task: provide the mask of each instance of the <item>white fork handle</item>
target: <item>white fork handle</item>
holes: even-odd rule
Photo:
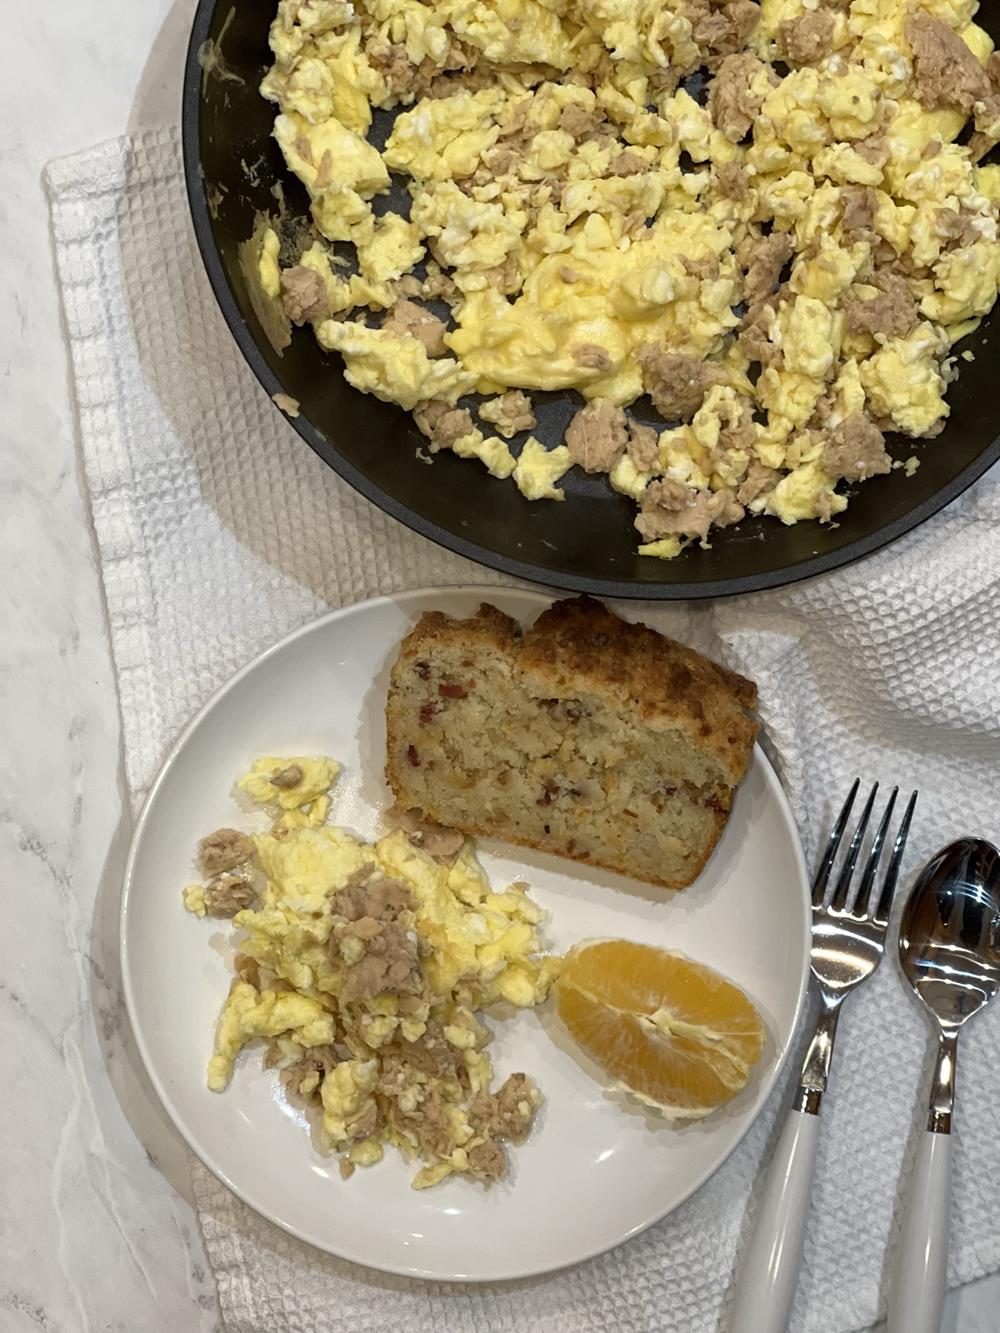
[[[731,1333],[786,1333],[801,1263],[819,1131],[819,1115],[793,1110],[788,1116],[768,1174],[751,1241],[744,1254],[730,1324]]]
[[[945,1300],[951,1196],[951,1135],[927,1130],[921,1136],[913,1176],[910,1183],[893,1271],[888,1317],[888,1333],[939,1333]]]

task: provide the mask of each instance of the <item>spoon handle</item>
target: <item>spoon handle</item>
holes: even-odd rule
[[[924,1130],[918,1146],[916,1162],[907,1197],[895,1262],[888,1315],[888,1333],[940,1333],[946,1285],[951,1193],[951,1137],[949,1133]]]

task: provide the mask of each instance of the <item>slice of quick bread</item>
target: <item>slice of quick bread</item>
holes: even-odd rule
[[[746,771],[758,727],[748,713],[757,703],[754,684],[645,626],[623,621],[599,602],[583,597],[554,603],[523,633],[518,623],[487,603],[465,621],[428,611],[403,641],[391,675],[387,705],[387,780],[400,806],[470,835],[491,836],[600,866],[674,890],[688,886],[701,871],[725,827],[736,788]]]

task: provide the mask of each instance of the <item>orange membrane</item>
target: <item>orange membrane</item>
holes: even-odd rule
[[[747,995],[713,969],[682,956],[655,947],[625,940],[605,940],[581,944],[568,955],[556,988],[557,1010],[572,1036],[614,1080],[670,1116],[697,1117],[706,1114],[742,1090],[764,1046],[764,1027],[759,1014]]]

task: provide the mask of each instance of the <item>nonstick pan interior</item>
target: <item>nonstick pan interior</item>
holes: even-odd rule
[[[755,518],[713,534],[710,550],[694,546],[670,563],[637,555],[633,502],[612,492],[604,479],[573,470],[562,480],[566,502],[527,502],[511,482],[492,479],[479,464],[442,452],[428,466],[421,437],[404,411],[353,390],[343,379],[339,357],[321,351],[310,329],[298,329],[280,355],[271,344],[254,311],[238,253],[261,214],[274,214],[279,183],[290,214],[307,216],[306,194],[287,170],[271,133],[275,108],[258,94],[258,85],[270,64],[267,36],[277,0],[201,0],[195,17],[185,76],[183,122],[185,164],[195,229],[215,295],[238,343],[268,394],[287,393],[301,405],[294,429],[342,477],[387,512],[422,534],[481,563],[536,582],[608,596],[668,599],[710,597],[769,588],[836,568],[866,555],[912,529],[957,496],[1000,456],[1000,395],[990,355],[997,310],[957,349],[975,353],[948,394],[952,412],[940,437],[923,443],[889,437],[890,452],[900,460],[915,455],[921,464],[912,477],[899,470],[858,487],[846,512],[832,524],[804,523],[787,528],[774,519]],[[539,437],[554,446],[581,398],[541,394]],[[977,20],[996,37],[1000,31],[1000,13],[986,5]]]

